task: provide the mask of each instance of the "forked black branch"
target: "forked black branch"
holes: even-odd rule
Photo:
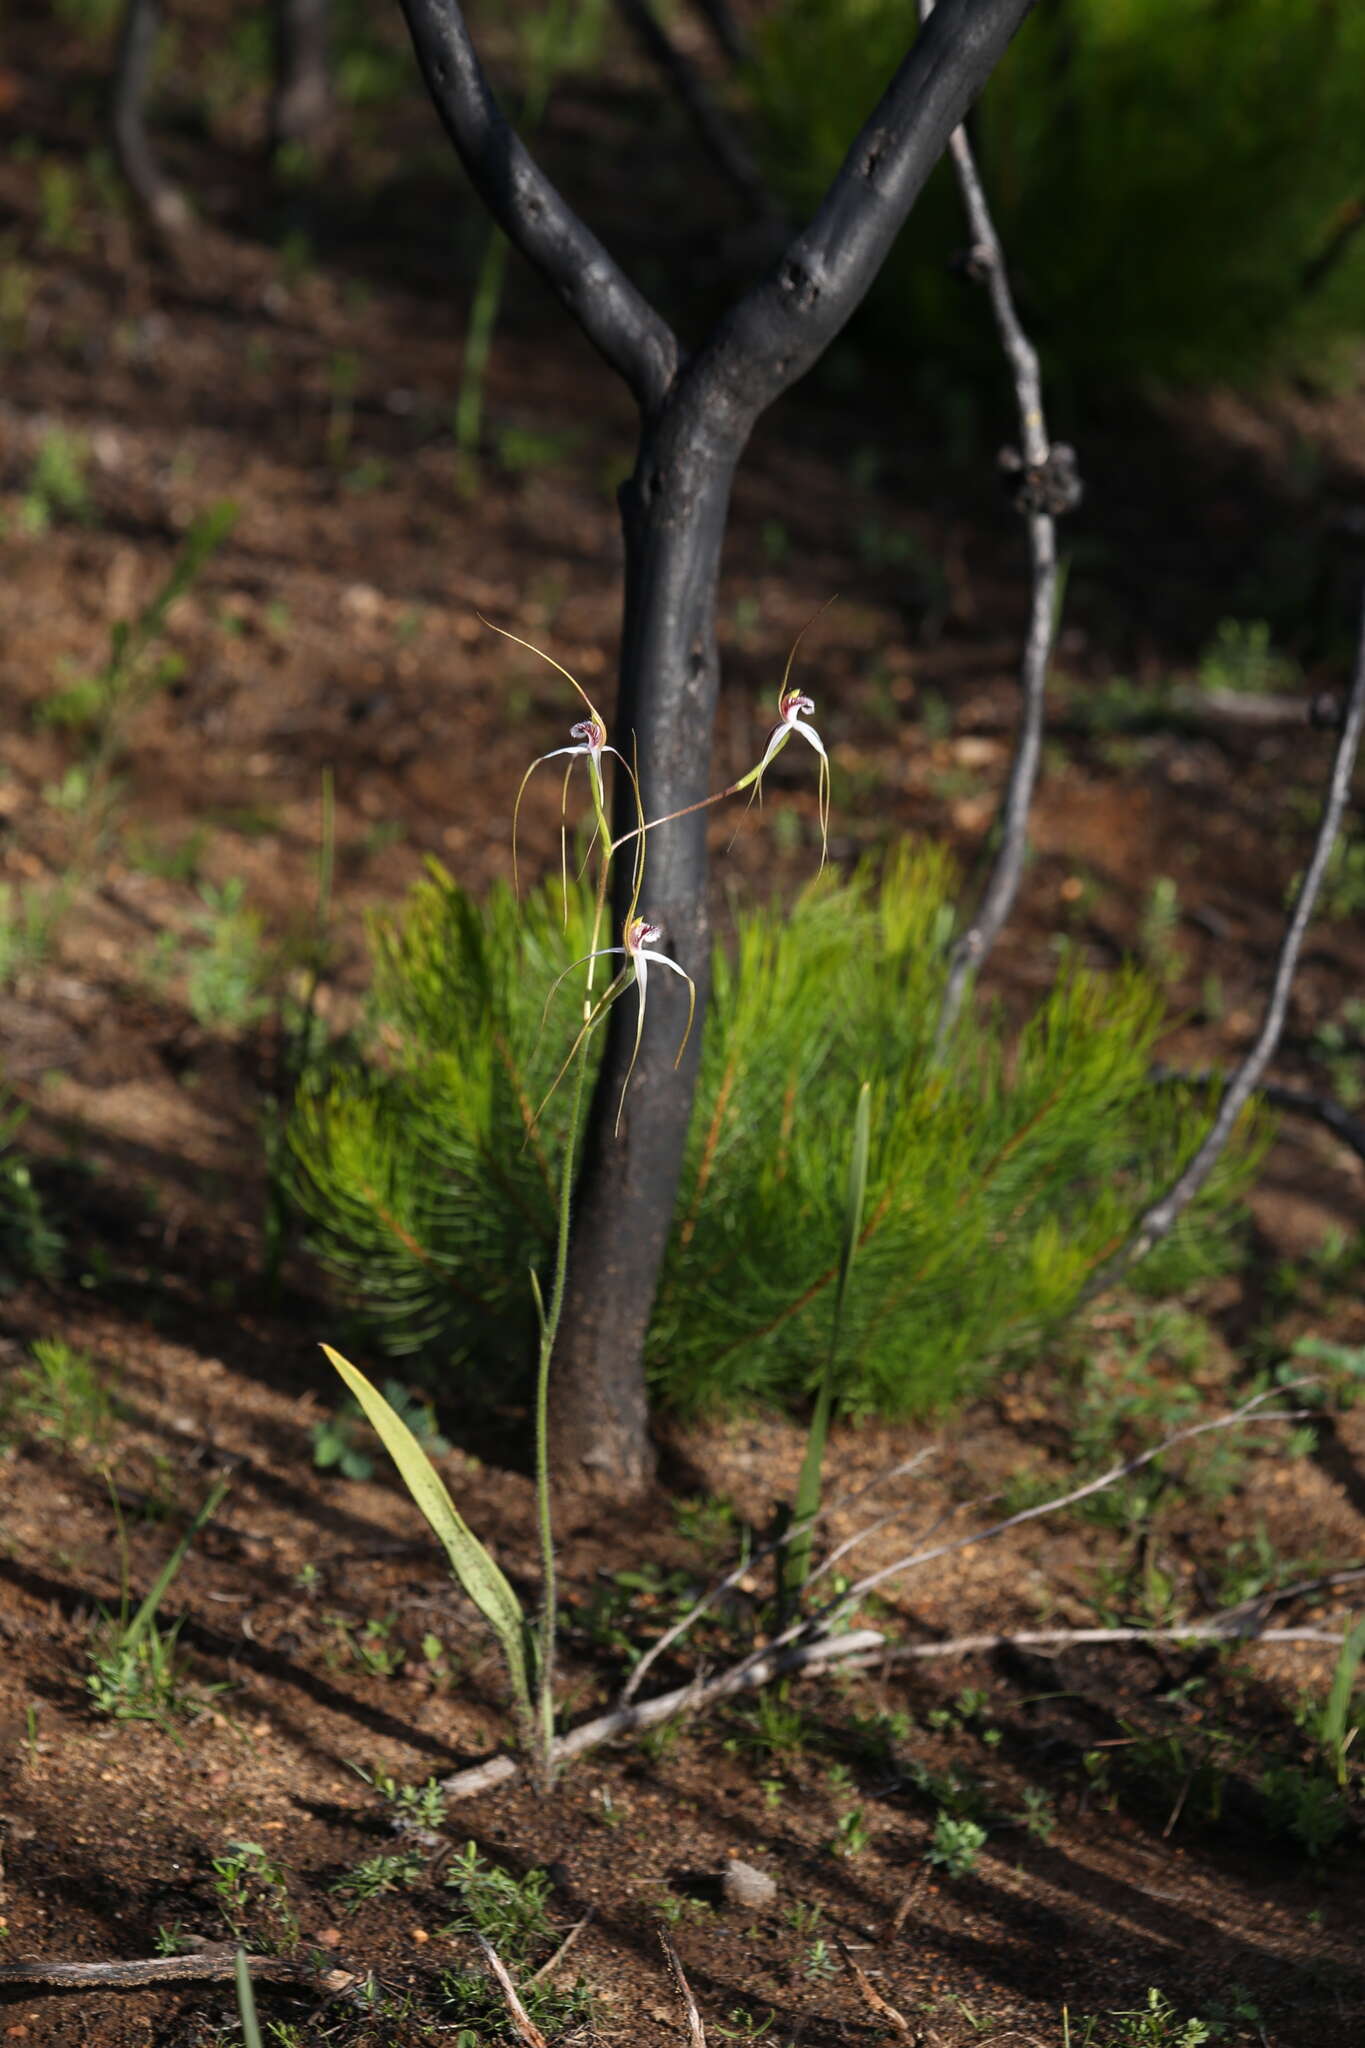
[[[445,127],[481,199],[634,394],[642,414],[634,471],[620,492],[626,575],[616,730],[634,744],[645,815],[675,821],[652,837],[647,911],[696,980],[701,1024],[711,943],[707,903],[705,798],[711,787],[709,755],[719,689],[716,595],[733,473],[759,415],[816,361],[858,308],[936,162],[1025,15],[1032,0],[939,0],[808,224],[691,353],[559,193],[502,115],[478,60],[457,0],[402,0],[423,73]],[[623,1492],[644,1485],[652,1468],[642,1353],[681,1170],[695,1079],[696,1033],[680,1071],[672,1063],[681,1028],[663,999],[652,1007],[619,1136],[616,1113],[637,1056],[620,1008],[611,1013],[575,1191],[573,1253],[551,1401],[558,1468]],[[628,832],[636,823],[620,781],[614,829]]]

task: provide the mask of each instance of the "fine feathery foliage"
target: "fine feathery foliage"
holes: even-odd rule
[[[1084,1283],[1197,1143],[1211,1114],[1210,1099],[1147,1079],[1163,1013],[1160,992],[1134,969],[1103,976],[1063,962],[1052,990],[1018,1033],[992,1011],[965,1016],[943,1061],[931,1057],[955,878],[942,852],[920,847],[843,882],[822,877],[790,908],[742,912],[732,946],[720,946],[680,1200],[647,1353],[655,1388],[675,1406],[794,1401],[816,1388],[830,1352],[845,1224],[848,1145],[861,1080],[871,1081],[871,1146],[857,1258],[842,1305],[840,1399],[846,1413],[922,1413],[959,1399],[1067,1314]],[[304,1082],[291,1126],[295,1193],[310,1222],[313,1249],[384,1350],[456,1368],[464,1394],[500,1400],[527,1387],[537,1339],[528,1270],[548,1274],[555,1233],[555,1189],[570,1107],[563,1087],[541,1109],[577,1025],[569,984],[546,1006],[555,978],[588,948],[593,906],[586,893],[546,888],[521,906],[496,888],[482,908],[435,866],[401,911],[375,924],[374,1025],[366,1052]],[[1250,1119],[1205,1195],[1141,1272],[1169,1288],[1217,1265],[1260,1142]]]
[[[1059,365],[1083,374],[1193,379],[1253,377],[1284,366],[1327,368],[1356,342],[1365,308],[1365,235],[1357,232],[1365,180],[1365,125],[1360,118],[1358,82],[1365,55],[1365,9],[1292,0],[1039,0],[973,113],[973,135],[999,230],[1043,341]],[[765,20],[751,77],[775,176],[801,206],[819,195],[907,48],[915,12],[894,0],[786,0]],[[908,328],[958,347],[984,329],[946,271],[962,233],[947,171],[931,185],[875,295],[895,317],[898,339]]]

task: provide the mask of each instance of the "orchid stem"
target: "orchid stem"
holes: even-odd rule
[[[542,1562],[543,1589],[536,1710],[539,1773],[547,1790],[554,1777],[554,1674],[557,1619],[557,1583],[550,1481],[548,1392],[550,1369],[566,1291],[573,1180],[587,1066],[588,1036],[585,1032],[579,1051],[561,1171],[554,1269],[548,1308],[532,1275],[540,1331],[535,1410],[536,1499]]]

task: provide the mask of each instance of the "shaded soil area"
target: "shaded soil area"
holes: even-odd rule
[[[515,1958],[522,1987],[591,1912],[537,2007],[550,2040],[684,2040],[686,2022],[657,1935],[674,1940],[711,2038],[831,2045],[905,2038],[840,1957],[927,2042],[1061,2042],[1062,2020],[1146,2008],[1151,1989],[1241,2041],[1300,2047],[1365,2033],[1360,1772],[1339,1787],[1311,1733],[1337,1654],[1321,1644],[1026,1647],[817,1678],[591,1756],[545,1796],[520,1782],[449,1809],[437,1843],[400,1834],[375,1782],[441,1779],[508,1738],[498,1663],[395,1485],[314,1468],[314,1434],[335,1403],[317,1347],[333,1311],[292,1241],[272,1282],[265,1155],[282,1074],[279,1007],[307,971],[330,787],[336,796],[333,946],[317,1009],[340,1028],[363,1009],[366,920],[438,858],[475,889],[509,875],[511,810],[528,760],[565,740],[566,687],[477,616],[539,642],[609,703],[621,572],[613,493],[632,456],[629,403],[534,282],[513,270],[495,341],[476,466],[451,441],[465,321],[486,232],[402,63],[387,100],[353,107],[325,175],[290,183],[261,169],[264,93],[215,6],[189,10],[158,111],[167,160],[201,212],[182,249],[158,250],[127,213],[96,150],[107,46],[79,10],[13,9],[0,101],[12,144],[0,157],[0,694],[6,732],[0,874],[10,893],[0,1048],[25,1123],[14,1141],[65,1241],[49,1279],[24,1278],[0,1303],[0,1963],[142,1959],[197,1938],[320,1960],[351,1983],[261,1987],[281,2043],[511,2039],[500,2006],[478,2007],[467,1842],[508,1879],[548,1871],[544,1911]],[[1365,389],[1073,403],[1088,500],[1073,522],[1053,725],[1022,900],[991,964],[990,991],[1022,1015],[1053,977],[1059,938],[1099,966],[1139,953],[1170,985],[1172,1064],[1227,1065],[1255,1034],[1291,880],[1306,859],[1331,736],[1176,709],[1171,687],[1246,687],[1264,621],[1287,696],[1341,688],[1365,549]],[[802,652],[834,764],[834,858],[844,866],[913,833],[944,836],[979,875],[1009,753],[1025,587],[1021,536],[992,476],[1007,398],[873,358],[857,334],[762,427],[741,469],[723,579],[718,784],[758,757],[790,643],[831,591],[841,595]],[[865,1539],[860,1567],[891,1561],[929,1528],[955,1536],[1243,1395],[1309,1336],[1362,1355],[1361,1160],[1312,1122],[1285,1121],[1253,1199],[1247,1266],[1162,1317],[1124,1299],[936,1437],[913,1427],[838,1431],[829,1466],[843,1495],[935,1443],[934,1459],[885,1491],[901,1518]],[[1341,1373],[1287,1456],[1268,1433],[1101,1518],[1067,1514],[955,1552],[859,1612],[895,1642],[1194,1618],[1365,1562],[1365,1416]],[[664,1418],[661,1485],[640,1507],[562,1511],[566,1721],[600,1709],[646,1644],[790,1499],[803,1444],[798,1422],[765,1416],[683,1428]],[[693,164],[684,123],[628,49],[610,45],[599,77],[570,77],[552,101],[543,151],[625,262],[692,333],[735,282],[734,201]],[[0,1981],[4,2038],[114,2048],[239,2038],[229,1983],[61,1991]],[[1365,1094],[1360,873],[1347,867],[1307,948],[1277,1075],[1319,1093]],[[231,1489],[165,1598],[184,1674],[165,1723],[102,1717],[88,1681],[121,1601],[144,1594],[220,1472]],[[766,818],[715,826],[716,899],[796,888],[818,854],[814,783],[784,756]],[[474,1436],[443,1412],[451,1489],[528,1598],[538,1574],[524,1447]],[[171,612],[111,730],[94,808],[88,679],[164,582],[196,517],[227,499],[237,523]],[[739,1654],[769,1622],[756,1563],[660,1684]],[[558,867],[558,785],[547,773],[522,806],[522,863]],[[1270,1619],[1340,1633],[1360,1592],[1344,1581],[1286,1600]],[[50,1339],[93,1361],[85,1397],[35,1392],[33,1344]],[[775,1880],[770,1901],[739,1904],[720,1881],[736,1857]],[[1101,2018],[1092,2040],[1179,2040]],[[831,1517],[831,1542],[873,1519],[854,1501]]]

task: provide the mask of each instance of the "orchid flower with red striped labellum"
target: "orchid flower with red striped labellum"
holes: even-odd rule
[[[626,923],[622,944],[596,949],[575,962],[558,977],[546,1005],[566,977],[578,967],[609,956],[623,956],[625,962],[587,1016],[547,1096],[547,1103],[589,1033],[594,1029],[612,1003],[632,985],[638,990],[637,1022],[633,1048],[617,1111],[614,1134],[619,1135],[626,1094],[639,1056],[645,1022],[649,967],[667,968],[686,982],[689,993],[688,1020],[674,1060],[675,1069],[680,1063],[692,1031],[696,1004],[696,983],[677,962],[656,947],[662,935],[662,926],[634,913]]]
[[[825,744],[811,721],[815,711],[814,701],[809,695],[791,685],[791,675],[797,653],[806,634],[835,600],[832,596],[798,633],[787,658],[778,695],[778,720],[769,733],[763,753],[756,767],[732,785],[730,794],[751,787],[761,801],[763,775],[794,734],[798,734],[812,746],[819,758],[818,801],[822,848],[820,868],[822,872],[828,858],[828,831],[830,808],[830,764]]]
[[[812,722],[815,708],[812,697],[790,685],[791,672],[801,640],[834,601],[832,597],[799,632],[788,656],[778,696],[778,720],[769,732],[760,761],[747,773],[718,792],[635,828],[609,845],[612,856],[626,843],[660,826],[719,803],[748,789],[761,799],[763,777],[771,763],[795,733],[812,746],[819,758],[819,815],[822,845],[821,872],[827,861],[830,806],[830,761],[824,742]]]
[[[542,659],[566,678],[582,700],[589,716],[570,727],[572,745],[551,750],[534,760],[523,774],[514,805],[512,844],[515,889],[519,895],[517,834],[520,806],[528,783],[536,768],[548,760],[567,758],[561,797],[561,874],[566,920],[568,908],[567,831],[567,795],[574,762],[579,758],[586,760],[595,827],[588,851],[599,840],[610,850],[611,840],[606,818],[602,765],[604,755],[611,754],[632,772],[619,750],[609,744],[606,723],[576,678],[556,660],[530,642],[476,614],[485,626]]]

